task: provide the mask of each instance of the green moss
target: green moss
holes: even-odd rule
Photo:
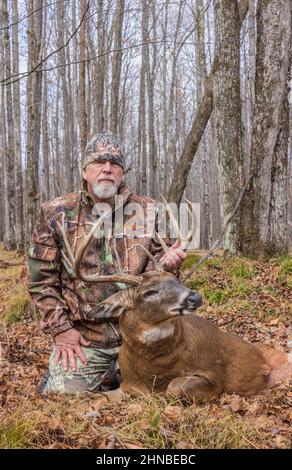
[[[194,265],[200,260],[200,256],[193,254],[189,254],[184,261],[181,269],[184,270],[189,269]]]
[[[186,283],[186,287],[193,290],[199,290],[207,286],[208,284],[208,279],[207,279],[204,277],[198,277],[200,278],[190,280]]]
[[[278,261],[281,267],[281,272],[284,274],[292,274],[292,256],[283,256],[278,258]]]
[[[283,286],[289,287],[291,290],[292,286],[292,257],[290,256],[282,256],[277,259],[278,262],[280,266],[280,270],[278,276],[278,282]]]
[[[252,289],[250,285],[243,279],[234,279],[232,283],[232,296],[245,295],[247,295],[251,293],[252,291]]]
[[[204,294],[210,305],[214,305],[217,304],[217,305],[225,303],[230,299],[231,293],[229,289],[213,289],[215,290],[208,291],[204,291]]]
[[[205,263],[206,263],[206,266],[209,266],[214,268],[218,270],[222,270],[224,264],[224,260],[220,258],[209,258],[211,259],[207,259]]]
[[[232,260],[232,264],[228,270],[229,274],[233,277],[239,279],[251,279],[254,275],[254,271],[250,265],[248,263],[241,259],[239,260],[235,258],[235,259]]]

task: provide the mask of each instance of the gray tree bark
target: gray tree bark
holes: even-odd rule
[[[245,197],[243,208],[243,225],[242,250],[245,255],[260,256],[287,253],[288,247],[287,224],[287,182],[289,120],[288,95],[288,84],[290,77],[291,53],[291,1],[262,0],[258,2],[257,15],[257,46],[256,65],[255,104],[251,150],[251,172],[253,176],[250,187]]]
[[[111,99],[111,132],[118,133],[119,109],[119,100],[120,82],[122,59],[122,34],[123,24],[125,5],[125,0],[118,0],[115,14],[114,27],[114,55],[112,69]]]
[[[23,206],[23,183],[22,179],[23,175],[21,156],[21,142],[20,101],[20,85],[18,81],[13,84],[13,109],[14,131],[14,146],[15,196],[15,238],[17,248],[20,252],[24,250],[24,229]],[[13,74],[19,73],[19,51],[18,28],[17,24],[18,18],[18,9],[17,0],[12,0],[12,16],[13,20],[12,33],[12,54]]]
[[[218,68],[214,77],[213,97],[214,109],[215,142],[218,160],[221,212],[223,226],[234,208],[243,182],[243,165],[241,143],[241,112],[240,89],[240,30],[238,4],[232,0],[214,0],[215,12],[216,54],[219,59]],[[225,233],[223,241],[224,248],[232,254],[238,253],[239,248],[240,226],[240,217],[238,213],[230,223]]]
[[[85,85],[86,75],[86,65],[85,61],[86,56],[85,33],[86,26],[84,20],[80,28],[79,43],[79,61],[80,59],[79,68],[79,120],[80,136],[81,152],[83,156],[87,142],[88,134],[87,118],[86,107],[86,89]],[[80,20],[83,15],[85,11],[86,7],[86,0],[80,0]]]
[[[26,233],[28,240],[33,230],[36,211],[37,211],[40,197],[39,192],[39,161],[40,139],[41,111],[42,83],[42,71],[36,71],[28,76],[27,81],[27,144],[26,148],[27,158],[27,229]],[[43,0],[37,2],[34,0],[28,0],[29,11],[39,10],[35,14],[28,17],[28,27],[27,31],[28,39],[28,69],[30,70],[36,66],[40,61],[42,56],[42,33],[43,11]]]
[[[5,188],[5,229],[4,244],[6,249],[14,249],[16,246],[15,221],[15,151],[14,128],[12,86],[11,84],[6,84],[4,90],[5,99],[4,100],[4,112],[6,109],[6,117],[6,121],[4,130],[6,143],[5,148],[4,162]],[[4,32],[4,69],[5,77],[9,77],[12,75],[11,58],[11,45],[10,32],[8,27],[9,21],[9,15],[7,5],[7,0],[3,0],[2,5],[2,23],[5,29]]]

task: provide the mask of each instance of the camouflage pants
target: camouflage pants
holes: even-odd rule
[[[69,393],[73,394],[87,391],[94,392],[116,388],[119,386],[118,378],[118,356],[119,348],[103,350],[86,347],[81,347],[88,361],[86,366],[82,364],[78,357],[76,357],[76,371],[70,369],[66,370],[63,369],[61,359],[56,366],[54,362],[56,348],[54,345],[49,362],[49,369],[45,375],[39,391],[42,395],[50,392]]]

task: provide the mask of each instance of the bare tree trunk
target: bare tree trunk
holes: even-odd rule
[[[49,140],[48,117],[48,86],[47,73],[45,73],[43,79],[42,102],[42,173],[42,190],[40,195],[41,197],[41,202],[50,199],[50,176],[49,153]],[[47,30],[47,6],[44,7],[43,30],[43,39],[44,49],[46,49],[48,42],[49,38],[49,34]]]
[[[147,0],[142,0],[142,40],[143,44],[142,49],[142,57],[140,73],[140,93],[139,104],[138,127],[138,153],[139,169],[138,192],[142,192],[142,194],[147,194],[147,160],[146,137],[146,114],[145,93],[146,63],[147,45],[145,44],[147,40],[148,30],[148,5]]]
[[[79,60],[81,61],[79,64],[79,115],[80,123],[79,121],[80,132],[81,152],[83,156],[86,145],[88,136],[87,118],[86,111],[86,92],[85,85],[86,65],[85,60],[86,56],[85,37],[85,23],[84,20],[80,28],[79,47]],[[86,0],[80,0],[80,18],[84,14],[86,7]]]
[[[289,128],[289,148],[288,173],[288,247],[291,248],[292,244],[292,108],[290,105]],[[292,98],[292,92],[290,88],[289,102],[291,106]]]
[[[48,88],[47,81],[47,77],[45,74],[43,82],[43,98],[42,121],[42,151],[43,159],[44,183],[44,187],[42,199],[45,200],[50,200],[50,176],[49,153],[49,147],[48,132],[49,134],[48,125],[48,109],[47,98]]]
[[[240,31],[238,5],[232,0],[215,0],[216,52],[219,59],[218,69],[215,75],[213,92],[214,100],[214,113],[216,148],[217,148],[219,171],[220,198],[223,226],[235,206],[240,189],[243,183],[242,169],[241,130],[240,72]],[[227,228],[223,241],[224,247],[232,254],[238,253],[239,248],[240,226],[240,218],[238,213]]]
[[[1,86],[0,89],[2,114],[0,112],[1,136],[1,188],[3,191],[3,237],[0,239],[4,241],[5,247],[9,248],[11,236],[11,223],[9,213],[8,184],[8,164],[7,141],[6,111],[5,92],[5,88]],[[5,76],[5,48],[0,48],[0,69],[1,81]],[[4,3],[2,3],[0,11],[1,27],[5,27],[8,19],[5,13],[7,10],[4,9]],[[0,31],[1,40],[4,44],[4,31]]]
[[[63,115],[63,123],[64,121],[63,130],[64,134],[62,155],[63,159],[64,177],[64,184],[63,186],[64,192],[69,192],[73,190],[74,178],[73,172],[72,151],[73,151],[72,140],[70,134],[70,122],[72,118],[70,111],[68,87],[66,72],[66,67],[60,67],[58,72],[60,76],[62,93]],[[58,33],[57,40],[58,54],[58,61],[60,65],[66,63],[65,48],[62,47],[65,43],[66,4],[63,2],[59,2],[56,7],[57,15],[57,29]]]
[[[60,104],[59,105],[60,89],[60,77],[58,74],[57,87],[56,104],[56,108],[54,128],[55,151],[54,160],[54,180],[53,178],[54,186],[54,193],[55,197],[60,196],[61,178],[61,170],[60,166],[61,164],[59,156],[60,156],[60,143],[59,130],[60,114],[59,110]]]
[[[15,150],[14,129],[13,107],[12,96],[12,85],[8,83],[5,87],[5,99],[6,119],[7,123],[6,128],[7,135],[5,160],[7,162],[4,168],[5,170],[5,178],[7,178],[6,198],[7,198],[5,206],[6,208],[6,224],[5,237],[4,241],[6,249],[13,249],[16,247],[15,220],[15,159],[14,154]],[[4,31],[4,63],[5,77],[9,77],[12,75],[11,70],[11,46],[10,35],[8,26],[9,22],[9,18],[7,6],[7,0],[3,0],[2,5],[2,12],[3,24],[6,29]]]
[[[246,195],[243,208],[244,220],[242,241],[244,254],[257,256],[281,253],[287,253],[288,247],[287,224],[287,185],[289,118],[287,97],[288,93],[287,85],[290,76],[289,71],[291,59],[291,2],[271,0],[258,1],[257,16],[256,90],[251,153],[251,170],[253,177],[249,190]]]
[[[111,98],[111,132],[117,133],[118,129],[119,109],[119,100],[120,80],[122,60],[122,36],[123,22],[125,6],[125,0],[118,0],[115,14],[114,41],[114,49],[115,51],[113,60],[112,73]]]
[[[70,87],[71,94],[72,112],[73,118],[71,121],[71,134],[73,141],[73,161],[74,183],[74,189],[79,189],[80,183],[80,172],[79,151],[80,144],[78,136],[79,132],[78,121],[78,107],[79,109],[78,100],[78,64],[74,64],[72,67],[72,77],[73,85],[74,86]],[[73,61],[77,62],[78,46],[78,39],[76,35],[73,39],[72,50]],[[72,0],[72,28],[74,32],[76,29],[76,0]]]
[[[27,237],[29,238],[32,232],[34,225],[34,221],[39,201],[39,160],[40,138],[41,108],[42,86],[42,71],[37,71],[27,77],[27,83],[27,200]],[[38,9],[36,13],[28,17],[28,28],[27,32],[28,38],[28,69],[33,69],[41,59],[42,55],[42,38],[43,6],[43,0],[36,2],[33,0],[28,0],[29,12]]]
[[[177,160],[176,151],[175,127],[174,123],[175,117],[175,92],[177,72],[177,66],[178,56],[177,43],[179,30],[181,25],[182,13],[184,5],[184,1],[180,0],[176,25],[175,31],[173,39],[172,56],[171,78],[170,91],[169,101],[168,116],[168,129],[169,133],[168,144],[168,148],[167,152],[168,156],[171,160],[171,164],[172,174]]]
[[[14,144],[15,180],[15,229],[16,245],[19,251],[24,251],[24,230],[23,207],[23,194],[22,173],[21,150],[21,135],[20,112],[20,91],[19,82],[13,83],[13,105],[14,127]],[[13,19],[12,34],[12,51],[13,71],[13,75],[19,73],[19,52],[18,29],[17,25],[18,19],[18,11],[17,0],[12,0],[12,15]]]
[[[167,81],[163,79],[163,93],[162,97],[163,109],[163,170],[164,168],[163,177],[163,191],[165,195],[168,188],[169,168],[170,167],[169,163],[169,159],[167,151],[168,147],[168,134],[167,129],[168,131],[167,118]],[[164,21],[163,25],[164,29],[163,34],[164,32],[164,38],[166,39],[168,31],[168,6],[169,0],[166,0],[165,5]],[[163,76],[166,77],[167,75],[167,43],[165,39],[163,47]]]
[[[205,47],[205,29],[204,6],[204,0],[197,0],[196,5],[196,51],[197,73],[197,102],[200,102],[203,94],[204,85],[207,78]],[[201,230],[205,236],[202,236],[202,246],[206,245],[210,247],[212,243],[212,231],[211,218],[210,203],[209,190],[210,192],[208,176],[210,168],[210,160],[207,164],[207,142],[208,134],[203,136],[201,143],[202,173],[202,183],[204,214],[204,228],[201,224]],[[209,141],[209,143],[209,149],[211,146]]]
[[[149,54],[150,48],[150,44],[147,45],[146,60],[147,79],[148,99],[148,130],[149,152],[149,176],[150,196],[156,198],[158,193],[159,188],[157,158],[157,149],[155,133],[154,120],[154,87],[156,68],[156,47],[153,43],[152,52],[152,62],[150,65],[150,58]],[[153,21],[154,39],[155,37],[156,28],[155,24],[156,20],[155,15],[155,2],[152,0],[150,7]],[[150,40],[149,35],[147,34],[149,42]]]
[[[104,9],[104,0],[98,0],[98,55],[96,81],[96,117],[97,121],[96,125],[97,131],[101,132],[104,128],[104,94],[105,72],[105,59],[103,55],[105,47],[105,32]]]

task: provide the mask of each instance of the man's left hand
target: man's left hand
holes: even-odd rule
[[[180,268],[183,262],[186,257],[186,254],[180,246],[178,241],[176,241],[174,245],[171,246],[165,254],[160,260],[160,263],[166,271],[174,272],[175,271]]]

